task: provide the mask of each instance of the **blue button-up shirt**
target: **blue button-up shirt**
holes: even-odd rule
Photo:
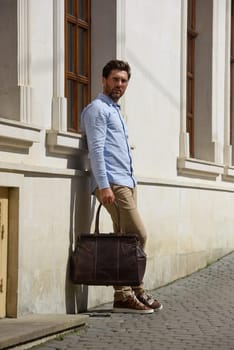
[[[121,114],[119,105],[115,103],[106,95],[101,93],[84,109],[81,115],[81,128],[87,137],[89,156],[91,163],[91,167],[94,178],[92,189],[93,190],[97,187],[100,189],[108,188],[112,184],[126,186],[132,188],[136,185],[136,181],[133,175],[132,160],[130,152],[130,148],[128,142],[128,133],[126,124]]]

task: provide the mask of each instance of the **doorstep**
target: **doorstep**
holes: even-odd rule
[[[0,349],[8,349],[12,348],[19,349],[26,349],[38,344],[42,343],[50,339],[55,338],[58,334],[65,333],[72,330],[85,325],[89,319],[89,315],[77,314],[33,314],[17,318],[6,318],[0,319]]]

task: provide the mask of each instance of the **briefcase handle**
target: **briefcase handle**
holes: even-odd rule
[[[95,222],[95,229],[94,233],[98,234],[100,233],[99,228],[99,219],[101,207],[102,207],[102,203],[100,203],[98,208],[97,210]],[[115,201],[113,204],[115,206],[117,213],[117,222],[118,220],[117,232],[121,232],[120,225],[120,213],[118,205]]]

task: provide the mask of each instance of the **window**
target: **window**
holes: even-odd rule
[[[67,98],[67,125],[68,131],[75,132],[79,132],[79,121],[81,112],[85,105],[87,105],[90,100],[90,38],[91,34],[90,26],[91,0],[65,0],[65,53],[66,51],[65,60],[65,95]]]
[[[225,23],[225,14],[230,16],[230,7],[231,1],[227,2],[225,11],[225,6],[222,2],[210,0],[188,0],[182,3],[182,30],[183,35],[182,48],[182,73],[183,83],[181,89],[182,102],[186,94],[186,104],[182,103],[181,112],[180,157],[178,160],[178,173],[184,175],[208,179],[215,179],[222,174],[224,174],[223,159],[223,138],[224,132],[222,122],[223,115],[219,112],[223,102],[223,95],[219,91],[230,90],[224,85],[223,62],[225,45],[229,47],[224,39],[224,28],[228,28],[230,19]],[[232,148],[227,147],[227,157],[229,157],[228,151]],[[229,124],[225,129],[229,130]],[[228,61],[230,56],[226,56]],[[229,82],[229,77],[225,80]],[[230,110],[227,106],[226,110]]]
[[[188,0],[188,32],[187,37],[188,42],[187,47],[187,111],[187,132],[189,135],[190,157],[213,162],[215,158],[215,148],[212,133],[213,114],[212,107],[212,97],[213,89],[212,85],[213,81],[212,76],[213,64],[212,66],[213,50],[213,0]]]
[[[187,38],[187,114],[186,127],[189,134],[190,152],[190,157],[194,157],[194,80],[195,48],[195,39],[198,34],[195,29],[196,22],[195,9],[196,4],[195,3],[196,0],[188,0],[188,7]]]

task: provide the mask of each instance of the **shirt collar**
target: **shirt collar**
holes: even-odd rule
[[[109,105],[120,108],[120,105],[116,103],[108,96],[103,93],[99,93],[98,98],[99,98],[103,101]]]

